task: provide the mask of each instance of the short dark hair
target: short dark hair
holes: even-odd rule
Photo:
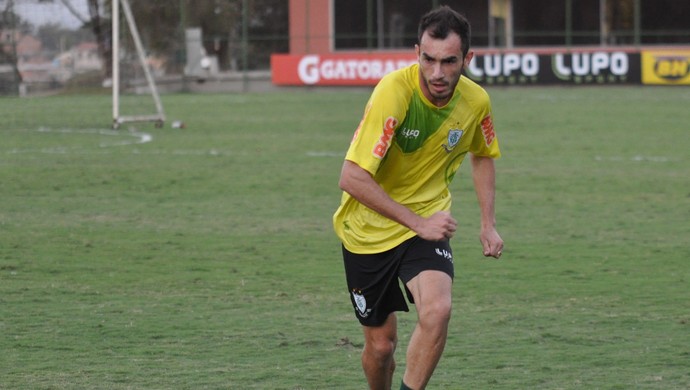
[[[431,38],[440,39],[444,39],[452,32],[457,33],[461,39],[461,49],[465,58],[469,50],[471,30],[468,20],[462,15],[445,5],[443,5],[427,13],[421,18],[418,29],[418,43],[421,43],[422,36],[427,31]]]

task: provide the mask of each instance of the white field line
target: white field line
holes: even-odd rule
[[[108,153],[103,149],[110,148],[144,144],[153,142],[154,138],[151,134],[137,131],[132,129],[128,132],[105,129],[74,129],[66,128],[56,129],[48,127],[39,127],[36,131],[40,133],[98,135],[126,139],[99,143],[99,148],[103,151],[100,153]],[[133,148],[130,153],[138,155],[146,154],[155,155],[202,156],[243,156],[249,154],[245,151],[237,152],[238,151],[220,150],[215,148],[192,150],[194,149],[182,150],[162,150],[150,149],[142,150],[137,148]],[[32,153],[49,154],[89,154],[95,152],[95,150],[87,150],[61,145],[37,149],[10,149],[4,151],[0,150],[0,153],[11,154],[28,154]],[[344,151],[305,151],[306,156],[318,158],[340,158],[344,157]]]
[[[345,151],[340,151],[336,152],[332,151],[308,151],[307,150],[306,155],[310,157],[333,157],[344,158],[345,154]]]
[[[153,141],[153,136],[147,133],[130,130],[130,132],[122,132],[113,130],[97,129],[85,129],[81,130],[75,129],[54,129],[46,127],[40,127],[37,132],[48,133],[77,134],[92,134],[116,137],[127,137],[131,138],[122,141],[110,142],[101,142],[98,146],[102,148],[143,144]]]
[[[676,161],[679,159],[675,159],[664,156],[650,156],[636,155],[631,157],[613,156],[596,156],[595,159],[597,161],[606,161],[625,162],[629,161],[636,162],[653,162],[662,163]]]
[[[41,127],[36,130],[22,130],[25,131],[36,131],[40,133],[87,135],[97,135],[124,139],[99,143],[99,154],[108,154],[107,148],[139,145],[153,142],[154,138],[151,134],[134,130],[130,128],[129,132],[104,129],[72,129],[68,128],[56,129],[48,127]],[[137,155],[162,155],[197,156],[229,156],[246,155],[246,152],[236,152],[225,150],[220,150],[213,148],[206,150],[164,150],[146,149],[145,151],[137,148],[132,148],[131,153]],[[73,147],[62,145],[58,145],[39,149],[20,149],[16,148],[3,151],[0,148],[0,153],[11,154],[29,154],[33,153],[48,154],[92,154],[97,151],[94,149],[80,149]]]

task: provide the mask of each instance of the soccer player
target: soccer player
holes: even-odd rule
[[[415,47],[418,63],[386,75],[374,89],[345,158],[339,183],[343,193],[341,203],[333,218],[334,228],[342,243],[347,285],[355,313],[363,328],[365,344],[362,354],[362,366],[371,389],[390,389],[395,366],[394,355],[397,343],[396,311],[409,311],[405,296],[417,307],[418,320],[408,345],[406,365],[401,389],[424,389],[441,357],[446,341],[451,310],[451,290],[454,273],[453,256],[449,241],[456,231],[457,222],[451,215],[451,197],[448,186],[469,151],[472,164],[473,179],[481,214],[480,238],[484,256],[500,258],[504,244],[497,231],[494,210],[495,176],[494,159],[500,156],[498,140],[494,131],[489,97],[483,89],[461,74],[473,56],[469,50],[470,26],[465,18],[445,5],[423,16],[418,27],[418,43]],[[400,288],[399,279],[403,282],[405,292]]]

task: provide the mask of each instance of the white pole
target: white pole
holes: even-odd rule
[[[122,3],[124,13],[132,34],[139,59],[143,69],[148,85],[151,90],[160,120],[164,121],[164,116],[162,104],[151,72],[147,63],[145,54],[141,40],[128,0],[120,0]]]
[[[112,0],[112,36],[111,42],[112,48],[111,52],[112,56],[112,81],[113,127],[118,129],[119,125],[119,87],[120,83],[119,76],[119,0]]]

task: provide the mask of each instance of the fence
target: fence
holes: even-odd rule
[[[416,27],[419,15],[440,4],[440,0],[359,0],[170,0],[153,2],[130,0],[149,59],[148,64],[160,80],[185,87],[208,79],[239,80],[243,91],[250,84],[269,78],[272,54],[290,52],[296,40],[326,41],[332,52],[410,50],[416,42]],[[690,44],[690,3],[671,0],[489,0],[481,1],[447,0],[442,2],[464,13],[473,24],[473,48],[489,48],[669,45]],[[0,94],[22,90],[29,93],[58,88],[99,87],[109,75],[109,9],[107,5],[94,11],[95,0],[75,0],[44,2],[33,0],[0,0]],[[323,23],[322,17],[328,19],[330,35],[303,35],[295,30],[295,18],[309,24]],[[331,7],[328,15],[315,16],[312,11],[324,5]],[[23,78],[22,85],[15,80],[12,66],[16,66]],[[135,83],[140,73],[133,69],[128,82]],[[304,3],[301,11],[297,3]]]

